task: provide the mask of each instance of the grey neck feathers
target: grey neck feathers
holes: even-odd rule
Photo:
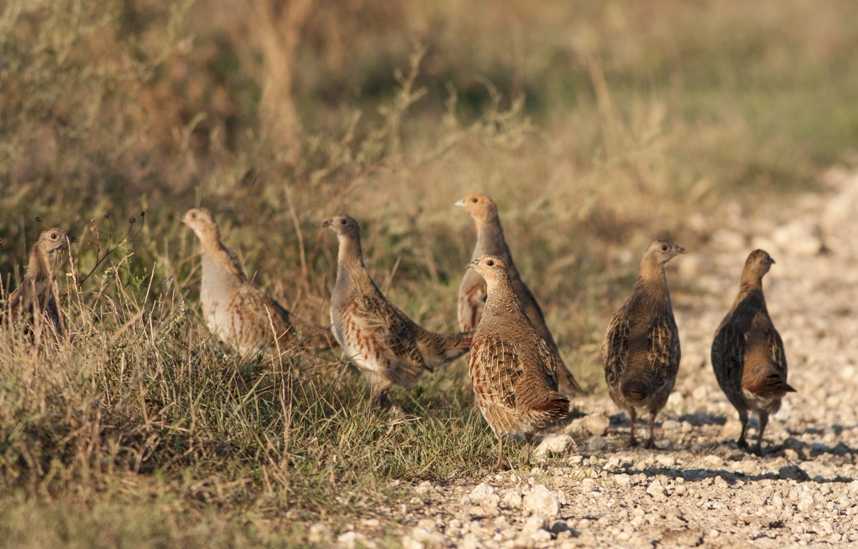
[[[511,257],[505,241],[504,234],[500,220],[498,216],[494,217],[484,222],[476,222],[477,239],[472,257],[472,259],[478,259],[485,255],[491,255],[498,256],[509,264],[511,263]]]
[[[237,268],[223,245],[219,241],[212,243],[203,243],[201,252],[202,274],[202,287],[211,290],[228,290],[240,286],[245,280],[242,271],[236,272]]]
[[[341,292],[346,290],[351,286],[360,286],[370,277],[366,272],[361,246],[360,237],[338,236],[338,248],[336,289]]]
[[[529,326],[529,321],[524,313],[522,305],[512,286],[510,278],[507,276],[491,282],[487,282],[487,298],[483,315],[483,318],[506,319],[512,320],[516,322],[523,322]]]
[[[52,276],[51,262],[50,262],[48,254],[44,253],[37,244],[33,249],[30,255],[25,276],[33,280],[50,277]]]

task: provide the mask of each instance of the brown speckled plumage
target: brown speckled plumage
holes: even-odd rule
[[[60,257],[68,242],[66,232],[58,228],[52,228],[42,232],[31,250],[24,279],[19,287],[9,295],[6,307],[12,321],[25,318],[33,321],[33,328],[37,331],[41,328],[43,320],[58,334],[64,333],[65,329],[63,319],[56,302],[56,274]]]
[[[645,408],[650,414],[649,436],[646,447],[654,447],[654,428],[656,415],[665,405],[671,392],[677,375],[681,357],[680,344],[664,268],[666,263],[679,254],[685,252],[683,248],[671,242],[658,240],[650,245],[641,262],[639,275],[631,295],[613,317],[606,334],[602,350],[607,384],[611,398],[620,407],[629,413],[631,423],[630,444],[636,444],[635,434],[636,408]]]
[[[499,440],[504,436],[522,436],[529,438],[569,418],[569,400],[558,391],[557,375],[563,365],[557,352],[546,343],[529,321],[513,284],[511,271],[502,258],[493,256],[484,256],[471,262],[471,268],[487,281],[487,298],[482,317],[474,334],[469,364],[469,369],[477,406]]]
[[[381,405],[387,405],[387,392],[393,384],[409,387],[426,371],[445,365],[466,353],[470,346],[470,335],[465,333],[446,335],[429,332],[418,325],[386,299],[368,273],[362,255],[359,224],[349,216],[338,216],[325,221],[324,225],[336,233],[338,238],[337,277],[331,300],[331,317],[333,333],[346,355],[365,375],[371,386],[374,399]]]
[[[201,248],[202,271],[200,295],[204,319],[210,331],[222,341],[243,355],[279,349],[280,352],[302,348],[320,349],[329,348],[334,344],[326,329],[298,321],[281,305],[250,283],[236,257],[222,242],[219,229],[209,212],[204,209],[191,209],[184,215],[183,222],[194,231],[200,242]]]
[[[783,396],[795,390],[787,383],[787,362],[783,343],[769,316],[762,286],[762,280],[774,262],[766,251],[756,250],[748,256],[742,273],[739,293],[732,307],[721,323],[715,335],[711,350],[711,360],[719,385],[739,414],[742,428],[737,444],[744,449],[748,449],[746,437],[749,410],[758,413],[760,423],[756,448],[757,453],[761,453],[764,433],[769,415],[779,410]]]
[[[496,205],[488,196],[472,192],[455,204],[464,208],[471,216],[474,221],[477,234],[477,238],[472,257],[472,261],[488,255],[500,258],[507,267],[512,288],[516,294],[525,314],[539,335],[559,358],[561,366],[558,371],[559,391],[568,396],[584,393],[568,368],[560,357],[558,348],[545,320],[544,315],[534,295],[522,279],[516,268],[504,236]],[[472,269],[468,269],[463,276],[458,293],[458,318],[460,329],[467,331],[475,330],[480,320],[486,301],[486,282]]]

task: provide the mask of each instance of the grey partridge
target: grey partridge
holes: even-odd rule
[[[469,363],[469,370],[477,406],[498,439],[498,463],[502,457],[503,437],[523,437],[529,439],[562,422],[569,417],[569,399],[558,391],[558,375],[564,366],[556,350],[543,339],[529,320],[514,281],[514,270],[501,257],[488,255],[472,261],[469,267],[486,281],[487,298],[480,321],[474,334]]]
[[[602,348],[606,380],[610,396],[617,406],[627,411],[630,417],[630,445],[636,445],[635,430],[637,408],[643,408],[649,412],[649,437],[645,447],[655,447],[655,420],[658,413],[665,405],[673,388],[681,359],[680,342],[672,307],[665,269],[665,265],[674,257],[685,252],[684,248],[670,241],[657,240],[650,245],[641,261],[639,273],[631,295],[611,320]]]
[[[466,353],[470,346],[470,335],[466,333],[443,335],[430,332],[415,323],[404,313],[388,301],[368,273],[362,253],[359,225],[352,217],[338,216],[324,221],[323,225],[336,233],[338,241],[337,273],[331,301],[331,318],[333,334],[346,355],[362,372],[370,384],[374,400],[381,406],[388,406],[388,391],[394,384],[409,387],[425,372],[447,364]]]
[[[524,282],[516,268],[505,239],[496,204],[487,195],[472,193],[457,202],[456,206],[462,207],[470,214],[476,227],[477,237],[471,260],[476,260],[486,255],[499,257],[507,267],[511,284],[526,315],[538,334],[559,357],[558,347],[545,321],[543,312],[532,292]],[[458,293],[458,318],[460,329],[464,331],[474,331],[479,323],[486,300],[486,281],[472,269],[468,269],[463,276]],[[584,392],[566,365],[561,358],[561,367],[558,372],[560,391],[568,396]]]
[[[64,333],[64,323],[56,301],[56,274],[63,251],[66,247],[68,240],[66,232],[58,228],[52,228],[42,232],[31,250],[24,278],[21,284],[7,299],[7,308],[13,320],[25,317],[31,318],[37,326],[45,319],[57,334]]]
[[[742,427],[737,445],[744,450],[749,450],[746,438],[749,411],[756,412],[760,418],[756,452],[761,455],[763,438],[769,415],[777,412],[786,393],[796,391],[787,382],[787,361],[783,342],[768,313],[762,283],[763,278],[775,262],[768,253],[762,250],[755,250],[748,256],[741,275],[739,292],[731,308],[717,329],[711,349],[711,361],[718,383],[728,399],[738,412]]]
[[[327,329],[302,322],[292,316],[288,310],[250,283],[235,255],[223,244],[218,226],[207,209],[195,208],[187,211],[182,221],[197,235],[201,248],[201,275],[200,296],[204,319],[210,331],[226,344],[244,356],[268,350],[320,349],[329,348],[333,345]]]

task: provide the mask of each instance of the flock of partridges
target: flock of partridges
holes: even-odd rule
[[[583,392],[561,357],[538,302],[519,274],[507,246],[495,203],[483,194],[470,194],[455,204],[465,209],[475,222],[477,238],[472,259],[463,276],[458,295],[458,334],[436,334],[421,327],[385,298],[365,267],[358,222],[344,214],[323,222],[338,238],[337,274],[330,301],[331,329],[301,321],[256,286],[247,277],[237,259],[223,243],[217,224],[206,209],[190,209],[182,220],[199,238],[202,266],[200,297],[205,324],[219,339],[242,355],[264,352],[319,351],[337,347],[363,373],[379,406],[390,406],[388,391],[394,385],[409,386],[423,374],[469,353],[469,372],[477,406],[500,442],[507,436],[531,439],[560,427],[570,419],[570,400]],[[648,448],[654,446],[656,416],[668,401],[680,365],[680,343],[664,266],[686,250],[669,240],[655,240],[644,253],[632,293],[611,320],[601,350],[610,398],[631,417],[630,444],[635,445],[636,413],[641,410],[649,414]],[[794,390],[787,382],[787,364],[783,343],[768,314],[761,281],[775,261],[762,249],[749,254],[741,273],[738,296],[715,333],[710,357],[719,385],[738,412],[743,427],[737,444],[745,450],[748,415],[751,410],[760,416],[756,452],[760,454],[768,415],[777,411],[785,394]],[[5,315],[16,322],[44,326],[57,335],[65,333],[64,318],[58,303],[55,273],[68,241],[65,231],[55,228],[43,231],[31,252],[22,284],[6,299]]]

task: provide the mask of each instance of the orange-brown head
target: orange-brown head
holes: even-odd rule
[[[182,222],[191,229],[202,243],[209,243],[219,241],[220,235],[218,227],[209,210],[202,208],[192,208],[187,211],[182,220]]]
[[[486,282],[487,286],[490,290],[497,285],[500,281],[508,279],[509,275],[509,267],[500,257],[489,255],[485,255],[470,262],[468,266],[479,274]]]
[[[769,272],[771,265],[775,264],[775,260],[765,251],[760,248],[751,252],[746,260],[743,270],[743,279],[755,279],[760,280]]]
[[[464,208],[477,224],[486,223],[491,221],[497,219],[498,215],[497,205],[486,195],[478,193],[470,193],[454,204],[455,206]]]
[[[40,235],[36,245],[41,252],[48,256],[51,256],[64,249],[67,243],[67,234],[64,230],[57,228],[50,228],[40,233]]]

